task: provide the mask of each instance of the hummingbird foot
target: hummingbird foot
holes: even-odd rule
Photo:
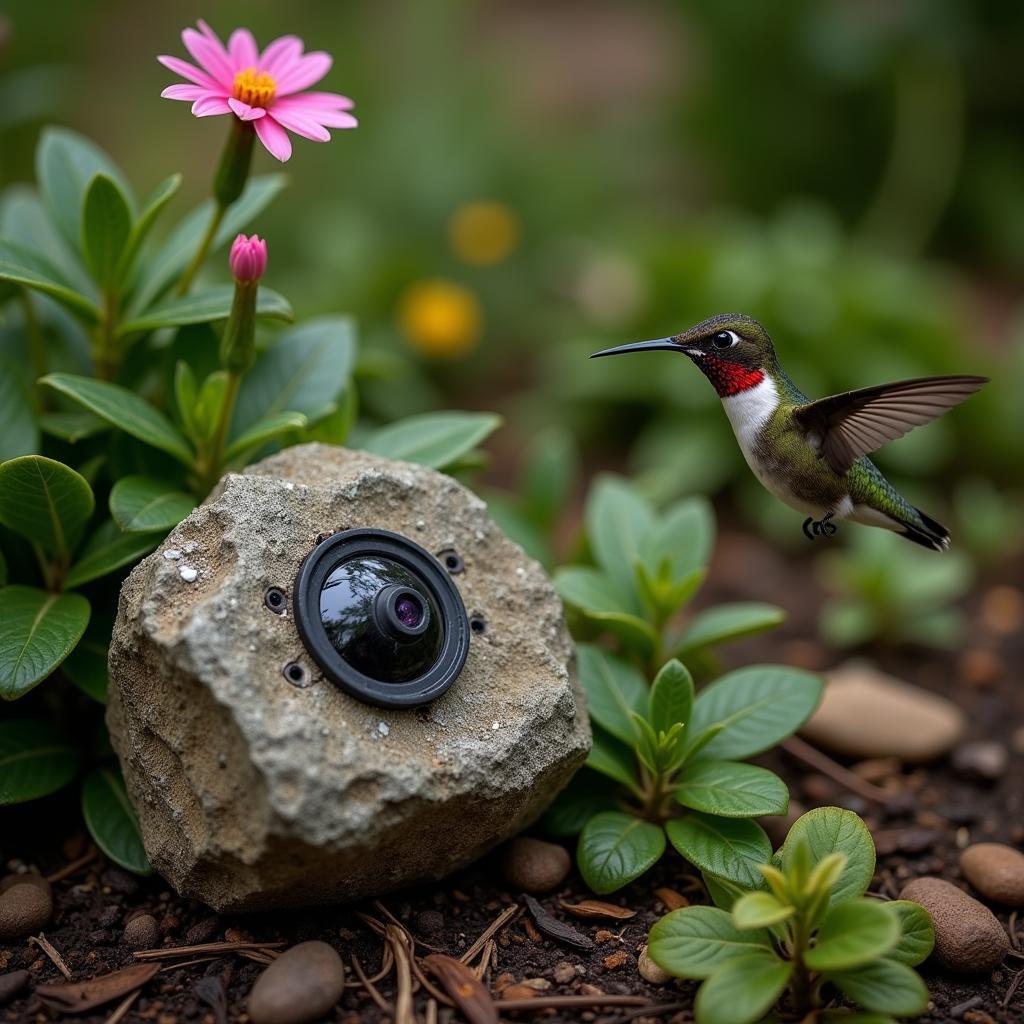
[[[815,521],[812,517],[808,517],[802,525],[803,531],[808,540],[813,541],[817,536],[830,537],[837,533],[837,528],[831,521],[834,513],[829,511],[821,520]]]

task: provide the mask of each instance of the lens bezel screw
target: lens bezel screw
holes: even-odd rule
[[[265,593],[264,598],[264,604],[269,610],[278,615],[282,616],[286,614],[288,607],[288,597],[285,591],[280,588],[272,585]]]

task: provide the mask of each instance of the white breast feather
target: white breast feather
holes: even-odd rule
[[[779,405],[780,399],[776,386],[770,377],[766,376],[759,384],[733,395],[722,398],[722,403],[747,462],[757,471],[753,455],[760,433]]]

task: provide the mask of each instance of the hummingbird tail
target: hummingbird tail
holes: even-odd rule
[[[920,510],[915,508],[919,521],[915,523],[899,520],[904,528],[902,535],[914,542],[935,551],[944,551],[949,548],[950,534],[946,528]]]

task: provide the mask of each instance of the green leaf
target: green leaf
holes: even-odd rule
[[[194,413],[198,397],[198,387],[195,374],[189,364],[183,360],[178,360],[175,369],[174,385],[175,403],[186,435],[194,441],[198,440],[204,436],[198,428]]]
[[[196,251],[214,213],[215,205],[213,199],[208,199],[190,212],[166,240],[161,243],[141,269],[130,307],[132,311],[146,309],[180,275]],[[241,197],[227,209],[216,235],[212,249],[219,248],[232,239],[266,207],[288,182],[285,174],[272,174],[250,178]]]
[[[629,648],[644,654],[652,653],[658,639],[657,633],[651,625],[628,609],[635,606],[635,599],[631,593],[624,593],[610,577],[591,567],[569,566],[558,569],[554,577],[554,586],[563,600],[577,609],[587,618],[601,625],[621,638]]]
[[[654,514],[649,505],[627,482],[612,476],[602,475],[591,488],[585,511],[586,532],[597,562],[620,588],[630,595],[636,593],[635,564],[641,561],[640,548],[643,539],[653,527],[655,522]]]
[[[683,592],[686,596],[677,603],[679,607],[699,586],[710,558],[715,536],[714,516],[709,503],[704,498],[687,498],[674,505],[647,530],[640,543],[640,558],[654,575],[667,559],[669,579],[675,584],[689,583]]]
[[[118,280],[123,280],[128,274],[141,247],[162,210],[176,193],[182,181],[182,175],[176,172],[160,183],[144,203],[142,212],[132,228],[117,271]]]
[[[35,421],[28,382],[22,368],[4,354],[0,354],[0,463],[17,457],[38,453],[39,436]]]
[[[82,812],[89,831],[99,847],[113,861],[127,870],[142,875],[153,873],[143,846],[135,813],[128,799],[123,780],[114,768],[100,768],[91,772],[84,781],[82,791]]]
[[[771,1008],[787,986],[794,967],[793,961],[781,961],[773,953],[765,951],[732,959],[717,970],[699,989],[695,1002],[695,1018],[698,1024],[752,1024]]]
[[[791,827],[782,850],[782,870],[787,870],[792,863],[796,846],[803,838],[809,850],[812,867],[834,852],[844,853],[847,859],[846,867],[832,891],[830,907],[863,895],[873,878],[875,865],[875,847],[869,831],[860,817],[851,811],[836,807],[819,807],[805,813]]]
[[[0,465],[0,523],[41,546],[45,551],[62,559],[67,558],[79,539],[94,508],[94,499],[91,487],[80,474],[61,463],[41,456],[31,455],[10,460]]]
[[[90,605],[84,597],[74,594],[55,594],[25,586],[8,586],[0,589],[0,698],[11,700],[19,698],[50,675],[72,651],[84,632],[90,618]]]
[[[596,726],[593,730],[592,745],[585,763],[590,768],[617,781],[635,793],[640,793],[636,779],[633,752],[616,739]]]
[[[0,806],[19,803],[40,798],[60,789],[74,778],[78,771],[79,763],[77,752],[56,729],[51,722],[26,719],[9,719],[0,723]]]
[[[725,963],[745,955],[771,951],[771,938],[766,930],[740,930],[736,928],[729,913],[719,908],[703,906],[692,906],[673,911],[656,922],[649,933],[648,954],[662,969],[677,977],[696,979],[707,978]]]
[[[166,532],[162,530],[154,533],[122,533],[113,520],[106,520],[89,539],[66,577],[65,584],[68,588],[75,588],[137,561],[155,547],[163,538]]]
[[[750,889],[762,888],[763,880],[759,870],[760,865],[769,861],[772,853],[770,841],[762,828],[755,821],[712,816],[694,811],[684,817],[670,820],[666,825],[668,836],[675,849],[699,869]]]
[[[226,371],[219,370],[210,373],[204,380],[194,403],[191,416],[195,437],[206,442],[212,438],[218,424],[221,410],[226,397],[229,378]]]
[[[615,809],[615,801],[604,778],[588,769],[577,773],[544,814],[541,823],[545,831],[555,837],[566,837],[578,835],[590,818],[601,812]]]
[[[39,416],[39,424],[44,432],[72,444],[110,429],[110,425],[87,411],[77,412],[47,412]]]
[[[99,312],[94,302],[77,291],[68,281],[60,270],[41,254],[10,240],[0,238],[0,281],[7,281],[33,289],[51,297],[90,325],[97,323],[99,319]]]
[[[68,677],[77,688],[99,704],[105,704],[107,699],[108,679],[107,663],[108,645],[87,634],[65,660],[61,667],[62,674]],[[94,630],[88,632],[93,635]]]
[[[42,378],[41,382],[73,400],[109,423],[142,441],[171,455],[190,468],[194,460],[187,441],[166,417],[142,398],[122,386],[113,383],[66,373],[54,373]]]
[[[193,497],[178,490],[172,485],[164,481],[143,476],[127,476],[119,480],[110,491],[109,506],[112,517],[122,531],[128,533],[141,533],[170,530],[195,508],[196,502]]]
[[[311,418],[336,402],[349,386],[357,347],[354,321],[348,316],[333,315],[316,318],[287,329],[261,354],[242,380],[232,424],[232,438],[246,431],[257,422],[279,413],[298,412]]]
[[[307,418],[302,412],[287,411],[273,414],[255,423],[232,443],[225,454],[225,460],[229,462],[239,457],[248,450],[263,444],[292,430],[301,429],[307,425]]]
[[[640,876],[656,863],[665,851],[666,845],[664,830],[660,827],[623,812],[607,811],[596,815],[589,820],[581,833],[577,850],[577,861],[584,881],[596,894],[606,894],[617,890]]]
[[[912,1016],[923,1012],[928,1005],[928,992],[922,980],[914,970],[905,964],[889,959],[882,960],[851,972],[831,974],[830,978],[850,999],[869,1010],[901,1016]]]
[[[730,912],[738,900],[747,892],[746,888],[728,880],[720,878],[707,872],[702,872],[702,878],[712,901],[716,907]]]
[[[774,628],[783,622],[785,617],[783,610],[772,605],[754,602],[745,602],[714,606],[696,614],[687,626],[678,642],[677,654],[684,658],[688,652],[702,648],[713,647]]]
[[[173,327],[227,319],[230,313],[234,294],[234,285],[222,285],[207,290],[169,299],[122,323],[118,329],[118,337],[149,331],[164,327]],[[260,287],[257,296],[257,316],[279,320],[290,321],[293,317],[291,306],[283,296],[266,287]]]
[[[363,447],[368,451],[389,458],[417,463],[439,469],[443,469],[455,462],[485,440],[502,422],[499,416],[489,413],[453,412],[435,412],[409,417],[373,432]]]
[[[788,808],[789,794],[785,783],[774,773],[758,766],[728,761],[698,761],[687,766],[677,780],[674,796],[682,805],[701,811],[722,816],[739,818],[766,815],[784,814]]]
[[[823,684],[820,677],[804,671],[783,666],[755,665],[730,672],[702,690],[695,700],[690,735],[695,735],[711,724],[720,723],[726,727],[701,752],[700,757],[711,759],[742,759],[765,751],[795,731],[808,719],[820,700]]]
[[[104,288],[109,288],[115,284],[119,267],[132,229],[132,214],[128,200],[109,176],[99,173],[90,180],[84,197],[81,226],[81,248],[87,265],[97,283]]]
[[[813,970],[824,972],[845,971],[861,967],[885,955],[898,942],[900,931],[899,921],[878,902],[859,898],[831,907],[820,924],[815,946],[806,952],[804,958],[806,965]]]
[[[82,211],[87,189],[98,173],[104,175],[113,181],[128,199],[129,209],[132,205],[131,190],[120,170],[107,154],[87,138],[65,128],[49,127],[44,130],[36,151],[36,171],[41,193],[54,221],[66,240],[77,250],[81,242]]]
[[[742,931],[760,928],[766,928],[786,920],[794,915],[795,907],[783,904],[776,896],[766,892],[756,891],[745,894],[735,902],[732,908],[732,919],[735,926]]]
[[[935,939],[933,922],[929,913],[925,908],[914,902],[903,900],[897,900],[884,903],[884,908],[898,919],[901,932],[899,941],[887,954],[887,958],[912,966],[922,963],[931,954]]]
[[[655,730],[666,732],[676,723],[688,724],[691,717],[694,698],[694,685],[691,675],[684,665],[676,659],[672,659],[663,666],[658,673],[651,688],[649,696],[649,721]]]
[[[587,644],[579,644],[577,650],[579,676],[587,696],[587,705],[591,717],[613,735],[628,744],[636,743],[637,735],[630,713],[642,714],[647,705],[648,687],[643,675],[630,663],[597,647]]]

